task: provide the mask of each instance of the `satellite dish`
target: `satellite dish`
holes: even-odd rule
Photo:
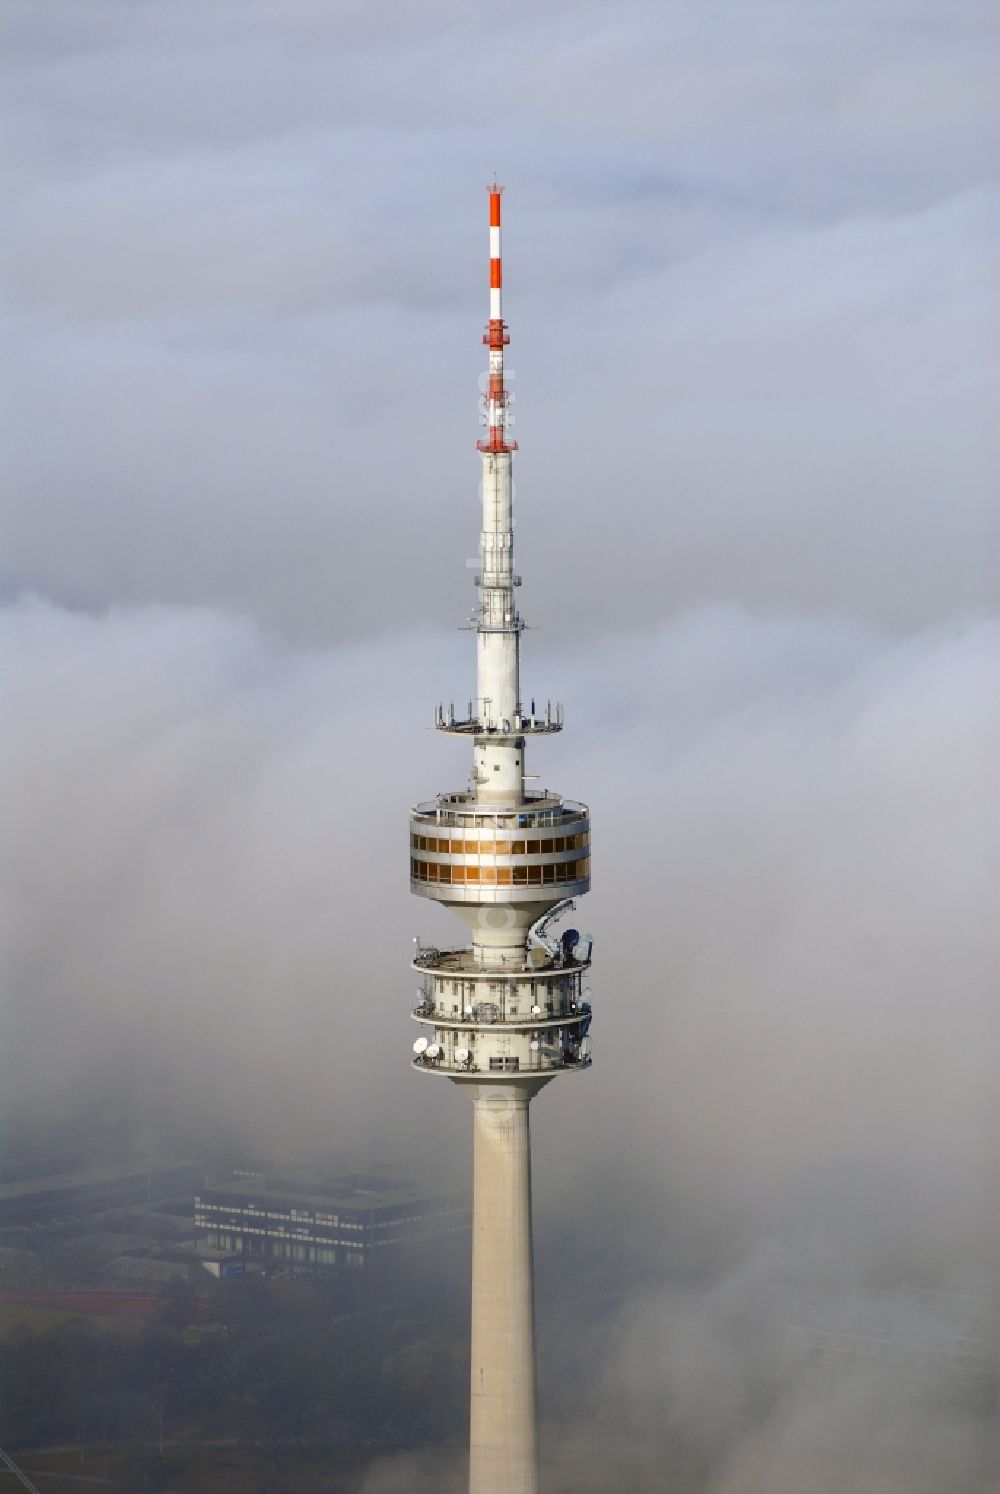
[[[536,1004],[531,1006],[531,1013],[534,1015],[540,1015],[542,1010],[541,1006]]]
[[[470,1054],[468,1049],[464,1048],[458,1048],[455,1052],[455,1058],[458,1063],[463,1064],[468,1061]]]
[[[535,1052],[539,1051],[540,1047],[540,1043],[538,1039],[532,1039],[530,1043],[530,1047],[531,1051]]]
[[[442,1051],[440,1045],[434,1043],[427,1047],[426,1052],[427,1058],[434,1059],[440,1056]]]
[[[416,1039],[413,1043],[413,1052],[419,1055],[424,1053],[428,1048],[428,1039],[422,1036]]]

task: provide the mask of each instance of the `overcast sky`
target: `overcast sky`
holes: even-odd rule
[[[7,662],[5,1104],[59,1116],[120,1094],[137,1115],[183,1114],[250,1143],[347,1144],[397,1158],[414,1152],[449,1185],[468,1186],[468,1117],[453,1089],[408,1075],[411,934],[463,941],[461,925],[407,893],[407,806],[466,780],[464,753],[428,729],[435,703],[471,693],[470,568],[477,541],[477,407],[486,296],[486,181],[505,181],[505,295],[516,396],[518,568],[524,575],[526,689],[567,701],[567,731],[530,763],[550,786],[594,806],[594,890],[577,917],[595,933],[593,1073],[549,1088],[535,1110],[540,1233],[565,1227],[641,1282],[600,1343],[565,1337],[589,1381],[578,1435],[551,1453],[580,1494],[617,1487],[586,1438],[600,1424],[612,1465],[692,1444],[715,1449],[711,1494],[930,1494],[990,1486],[984,1417],[943,1392],[914,1407],[889,1369],[817,1382],[777,1353],[791,1325],[864,1320],[866,1294],[916,1283],[986,1302],[996,1290],[997,831],[997,466],[993,430],[998,215],[995,5],[968,0],[720,0],[716,3],[352,5],[324,0],[7,0],[1,22],[6,187],[2,645]],[[374,1484],[413,1491],[410,1464]],[[996,1316],[981,1331],[995,1357]]]
[[[538,555],[526,604],[532,619],[566,635],[660,621],[701,602],[742,602],[755,610],[845,614],[906,628],[986,606],[995,590],[989,408],[996,248],[995,9],[987,0],[755,0],[751,3],[361,5],[338,0],[9,0],[4,9],[8,373],[5,546],[7,581],[91,610],[121,601],[227,606],[311,644],[460,615],[455,589],[475,528],[477,386],[486,303],[485,184],[495,170],[507,185],[505,277],[515,379],[522,537]],[[542,554],[579,579],[576,594],[543,585]]]

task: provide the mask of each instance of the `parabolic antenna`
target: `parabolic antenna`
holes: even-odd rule
[[[540,1043],[538,1039],[532,1039],[530,1043],[530,1049],[535,1052],[539,1051],[540,1047]]]
[[[531,1013],[534,1015],[540,1015],[542,1009],[538,1004],[531,1006]]]
[[[422,1036],[416,1039],[412,1044],[414,1054],[423,1054],[428,1048],[428,1039]]]
[[[455,1058],[458,1063],[464,1063],[468,1061],[470,1054],[468,1049],[464,1048],[459,1048],[455,1050]]]
[[[432,1059],[439,1057],[442,1051],[440,1045],[434,1043],[427,1047],[426,1053],[427,1058]]]

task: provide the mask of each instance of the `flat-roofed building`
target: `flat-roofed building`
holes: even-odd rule
[[[388,1248],[470,1227],[469,1207],[449,1198],[429,1195],[425,1190],[404,1181],[380,1176],[299,1177],[267,1178],[260,1175],[247,1175],[203,1188],[195,1197],[194,1218],[198,1246],[308,1268],[363,1267]]]

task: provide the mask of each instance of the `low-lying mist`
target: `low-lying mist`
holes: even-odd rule
[[[526,663],[526,688],[567,701],[567,733],[530,762],[545,784],[593,806],[594,890],[572,919],[595,934],[593,1072],[550,1086],[533,1108],[539,1323],[545,1458],[552,1490],[660,1489],[795,1494],[862,1488],[869,1494],[932,1494],[989,1487],[997,1347],[996,1072],[996,625],[975,620],[904,639],[834,620],[761,619],[721,609]],[[9,912],[3,1094],[6,1116],[68,1122],[102,1102],[136,1132],[171,1119],[262,1150],[329,1147],[412,1168],[450,1188],[468,1187],[468,1114],[454,1089],[410,1075],[411,934],[463,942],[462,925],[407,892],[407,805],[465,782],[465,754],[429,729],[436,700],[463,696],[468,639],[397,637],[321,653],[280,648],[245,621],[213,613],[154,608],[89,617],[27,599],[2,614],[8,677],[6,880]],[[415,1462],[381,1463],[365,1486],[374,1494],[422,1487]],[[444,1489],[462,1463],[427,1455],[426,1489]]]

